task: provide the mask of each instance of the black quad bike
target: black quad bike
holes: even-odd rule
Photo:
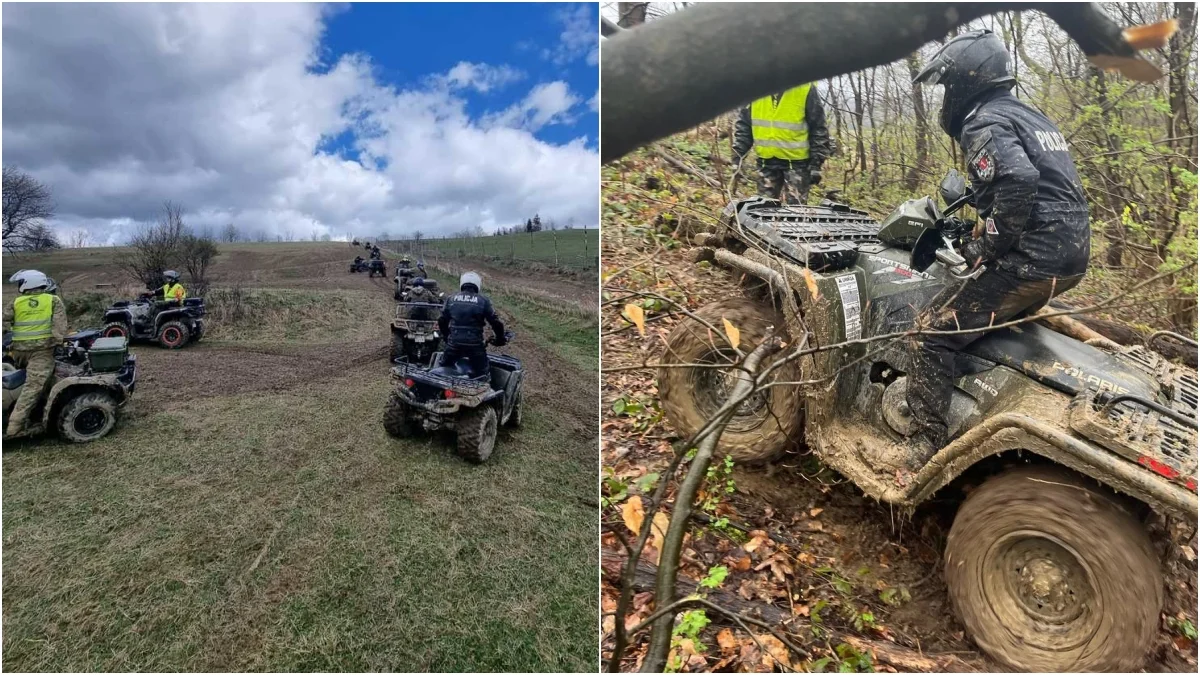
[[[101,331],[103,337],[124,337],[131,341],[145,341],[154,342],[167,349],[179,349],[190,343],[199,342],[204,334],[204,317],[206,313],[204,299],[199,297],[185,298],[182,304],[157,301],[149,294],[144,294],[136,300],[116,302],[104,312],[105,323]]]
[[[402,302],[397,304],[395,317],[391,323],[392,345],[390,355],[391,360],[394,364],[398,359],[417,366],[429,366],[440,345],[440,338],[437,321],[444,305],[438,303]]]
[[[523,370],[519,359],[505,354],[489,354],[490,372],[481,374],[472,373],[466,360],[433,368],[402,362],[396,363],[391,372],[393,386],[384,415],[384,425],[387,432],[394,437],[405,438],[413,436],[419,431],[454,430],[457,438],[457,454],[472,463],[482,463],[490,457],[493,451],[499,427],[503,425],[518,427],[521,422],[521,410]],[[510,331],[505,338],[511,341],[513,335]]]
[[[1145,346],[1123,347],[1102,339],[1082,342],[1035,321],[987,333],[956,355],[956,384],[949,412],[951,442],[906,481],[884,462],[911,430],[905,397],[906,373],[910,366],[907,339],[888,339],[807,353],[767,376],[775,382],[817,382],[813,386],[783,385],[761,390],[742,404],[721,437],[717,453],[746,463],[770,461],[804,446],[870,496],[910,511],[942,490],[957,494],[969,482],[982,482],[961,502],[944,551],[944,575],[955,611],[978,646],[1009,669],[1028,671],[1138,670],[1159,628],[1164,576],[1147,528],[1150,513],[1197,522],[1197,371],[1170,363]],[[954,172],[942,183],[943,212],[931,197],[907,201],[881,223],[858,210],[826,200],[819,206],[786,206],[763,197],[732,202],[724,211],[725,230],[703,236],[697,259],[715,262],[744,280],[746,295],[705,306],[695,313],[717,327],[726,319],[739,328],[743,350],[761,344],[771,330],[782,348],[767,357],[759,372],[799,347],[813,349],[910,330],[917,311],[947,284],[960,284],[976,276],[952,245],[972,228],[951,215],[968,200],[963,179]],[[660,369],[659,387],[666,418],[682,437],[692,436],[729,396],[737,370],[677,367]],[[741,357],[694,322],[682,322],[671,334],[662,361],[668,364],[734,363]]]
[[[55,370],[29,418],[30,422],[20,434],[8,438],[21,438],[54,431],[63,439],[77,443],[94,441],[108,434],[115,426],[118,409],[125,405],[135,389],[137,373],[136,356],[128,353],[128,343],[124,337],[103,338],[98,330],[85,330],[67,336],[62,345],[55,348]],[[6,354],[3,365],[3,423],[6,430],[9,416],[26,383],[26,371],[15,367]],[[6,352],[10,342],[6,336]]]
[[[381,259],[369,259],[371,260],[352,261],[350,268],[350,273],[356,273],[367,272],[369,277],[373,277],[377,275],[384,277],[386,276],[386,263]]]

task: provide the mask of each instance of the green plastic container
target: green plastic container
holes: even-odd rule
[[[89,362],[93,372],[117,372],[123,365],[127,356],[127,342],[125,337],[108,337],[96,339],[88,351]]]

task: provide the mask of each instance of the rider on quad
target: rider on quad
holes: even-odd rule
[[[438,322],[441,334],[445,336],[445,348],[441,362],[441,367],[452,367],[461,359],[467,359],[473,377],[489,373],[489,365],[484,334],[484,323],[490,324],[495,334],[492,345],[499,346],[506,344],[504,326],[494,310],[490,299],[480,293],[482,282],[480,274],[470,271],[462,274],[460,278],[460,291],[447,299]]]
[[[1076,286],[1084,276],[1091,251],[1088,209],[1081,183],[1062,132],[1042,113],[1016,98],[1011,92],[1015,82],[1005,44],[989,30],[961,34],[947,43],[915,78],[914,82],[944,86],[940,127],[964,149],[974,194],[973,203],[983,223],[960,251],[971,267],[987,266],[978,279],[948,285],[922,309],[915,326],[924,331],[956,331],[952,334],[922,335],[913,342],[906,398],[915,426],[906,448],[892,454],[885,463],[904,462],[904,468],[914,472],[948,442],[947,419],[954,382],[954,354],[984,335],[983,328],[1036,312],[1055,296]],[[969,334],[957,331],[982,329]]]
[[[378,246],[376,245],[371,248],[370,258],[373,260],[381,258],[381,252]]]
[[[35,406],[55,368],[54,355],[55,348],[68,333],[67,315],[62,301],[49,291],[52,283],[44,274],[35,270],[22,271],[18,284],[19,296],[3,308],[3,329],[12,331],[12,356],[15,366],[26,371],[25,384],[13,409],[5,433],[6,437],[18,435],[23,431],[30,413]]]
[[[425,303],[434,303],[438,302],[436,295],[425,286],[425,278],[418,276],[413,281],[408,293],[408,299],[410,302]]]

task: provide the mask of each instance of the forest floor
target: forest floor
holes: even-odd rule
[[[786,669],[825,671],[995,671],[1001,668],[979,651],[952,613],[941,571],[941,555],[960,496],[947,489],[908,517],[868,497],[806,453],[764,466],[748,467],[715,461],[700,495],[704,515],[687,530],[678,592],[706,592],[713,601],[756,616],[776,616],[778,626],[810,655],[804,662],[789,651],[765,630],[753,636],[719,614],[697,609],[683,615],[676,627],[670,666],[681,671],[759,672]],[[742,286],[723,269],[692,259],[689,242],[696,231],[716,231],[725,199],[720,191],[664,160],[655,150],[665,148],[709,176],[727,180],[728,168],[708,162],[716,143],[689,132],[635,152],[603,168],[601,338],[604,369],[634,368],[604,374],[602,381],[602,610],[615,611],[626,542],[646,517],[645,505],[681,441],[662,417],[654,370],[636,367],[656,361],[671,330],[684,318],[659,299],[644,300],[645,336],[621,314],[629,291],[655,293],[690,310],[741,293]],[[1196,552],[1190,545],[1173,543],[1160,550],[1168,565],[1167,600],[1161,631],[1145,668],[1150,671],[1196,671]],[[636,626],[654,610],[652,580],[639,580],[626,626]],[[635,637],[621,668],[636,671],[645,655],[647,630]],[[1074,303],[1105,292],[1104,278],[1070,291]],[[602,645],[607,660],[613,647],[615,618],[605,616]],[[651,542],[642,559],[654,564],[659,549]],[[663,503],[673,502],[675,487],[670,487]],[[743,182],[741,193],[753,190],[753,182]]]

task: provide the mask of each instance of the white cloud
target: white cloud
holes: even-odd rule
[[[582,100],[571,92],[566,82],[556,81],[536,85],[524,99],[498,114],[486,119],[488,126],[506,126],[523,128],[534,131],[550,124],[570,123],[573,119],[569,114],[572,108]]]
[[[561,10],[556,17],[562,25],[558,43],[551,49],[542,49],[542,57],[561,65],[583,58],[588,65],[597,65],[599,61],[599,38],[596,8],[594,4],[580,3],[569,9]]]
[[[519,80],[521,74],[509,67],[465,62],[418,85],[400,89],[378,82],[366,56],[347,56],[331,64],[319,64],[320,42],[328,9],[310,4],[80,4],[64,15],[58,6],[33,3],[10,6],[3,13],[3,158],[53,187],[60,231],[86,226],[94,242],[122,241],[143,222],[153,221],[164,199],[182,203],[192,223],[219,227],[231,221],[244,230],[280,234],[374,235],[385,230],[395,235],[419,229],[428,234],[516,223],[536,212],[560,221],[597,223],[598,153],[580,140],[559,146],[538,140],[532,131],[565,120],[579,100],[562,81],[537,84],[516,108],[510,123],[496,125],[497,113],[471,118],[459,93],[464,90],[491,91]],[[331,139],[348,139],[351,152],[338,154],[329,149]]]
[[[525,73],[506,65],[496,66],[480,63],[473,63],[464,61],[459,63],[445,75],[444,80],[450,88],[471,88],[484,94],[525,78]]]

